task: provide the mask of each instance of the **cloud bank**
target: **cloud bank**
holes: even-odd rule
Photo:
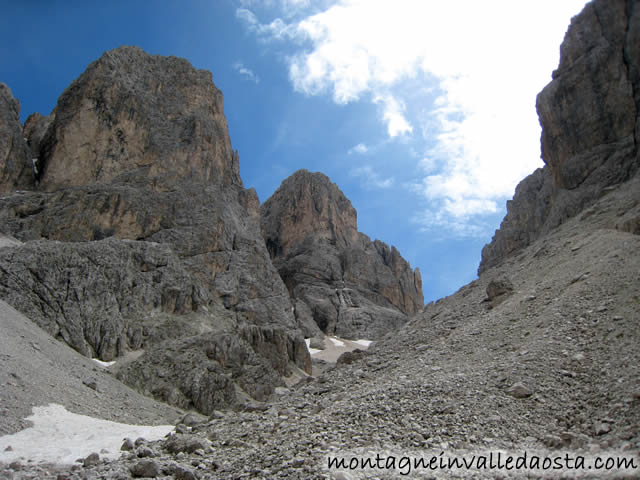
[[[540,129],[535,110],[535,96],[550,80],[559,58],[559,47],[570,20],[585,5],[585,0],[540,0],[533,2],[458,0],[431,2],[420,0],[339,0],[326,4],[319,10],[310,11],[310,2],[280,0],[271,20],[263,22],[252,12],[250,3],[237,10],[237,16],[261,41],[282,41],[294,53],[287,56],[290,82],[296,91],[309,95],[329,95],[338,105],[363,100],[375,104],[389,138],[411,142],[412,149],[422,153],[416,163],[416,176],[409,188],[425,202],[425,210],[415,213],[414,220],[425,229],[448,228],[461,235],[478,234],[478,228],[461,228],[479,217],[499,211],[505,199],[511,196],[518,181],[540,165]],[[362,170],[360,176],[376,174]]]

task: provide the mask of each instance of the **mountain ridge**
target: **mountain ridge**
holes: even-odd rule
[[[216,408],[242,404],[247,388],[262,401],[293,372],[310,371],[310,356],[293,317],[288,293],[272,265],[260,234],[259,205],[255,190],[245,190],[239,177],[238,154],[232,150],[223,111],[222,95],[212,82],[210,73],[196,70],[184,59],[148,55],[134,46],[108,51],[67,88],[49,117],[33,115],[25,122],[26,139],[19,139],[27,149],[38,153],[37,162],[25,166],[34,173],[30,189],[9,191],[0,201],[3,232],[26,243],[0,252],[0,297],[32,318],[39,326],[85,355],[111,360],[132,351],[145,352],[119,368],[118,377],[147,394],[178,406],[209,412]],[[162,355],[167,349],[176,352],[172,358]],[[235,368],[234,381],[227,378]]]
[[[0,298],[28,316],[41,328],[86,356],[106,361],[119,360],[113,371],[122,381],[146,394],[184,409],[193,408],[203,412],[265,401],[290,378],[303,378],[311,373],[311,361],[302,333],[312,336],[321,332],[296,318],[288,291],[273,265],[261,233],[260,206],[255,190],[244,188],[239,173],[239,155],[232,148],[224,112],[223,97],[208,71],[194,69],[187,60],[148,54],[137,47],[122,47],[105,53],[95,61],[64,91],[50,115],[30,114],[23,127],[19,123],[19,105],[8,88],[2,87],[4,146],[0,208],[2,232],[24,243],[0,251]],[[392,315],[404,321],[404,314],[393,311]],[[339,192],[345,206],[351,203]],[[311,216],[305,221],[311,225],[316,219]]]

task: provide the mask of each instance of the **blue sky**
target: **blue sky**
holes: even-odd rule
[[[287,176],[301,168],[326,173],[345,193],[358,211],[359,230],[398,248],[404,257],[421,270],[426,302],[445,296],[475,278],[482,246],[489,242],[505,213],[505,205],[519,180],[541,165],[539,143],[540,131],[535,110],[535,96],[551,79],[551,71],[557,67],[559,47],[571,17],[580,12],[585,0],[492,1],[464,0],[302,0],[114,1],[106,2],[29,0],[3,1],[0,22],[0,81],[8,84],[21,103],[23,121],[31,112],[50,113],[63,90],[105,51],[124,45],[138,45],[149,53],[185,57],[197,68],[211,70],[215,84],[223,91],[232,144],[240,153],[241,176],[246,187],[254,187],[264,202]]]

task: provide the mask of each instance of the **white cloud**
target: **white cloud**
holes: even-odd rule
[[[364,187],[370,189],[387,189],[394,185],[394,178],[384,178],[377,173],[370,165],[351,169],[351,175],[360,178]]]
[[[365,144],[361,143],[360,143],[349,149],[348,154],[363,154],[367,153],[369,149],[368,148]]]
[[[260,82],[260,78],[250,69],[248,67],[244,66],[242,62],[235,62],[232,67],[239,74],[245,78],[257,84]]]
[[[244,21],[248,28],[252,31],[256,31],[260,23],[256,16],[253,12],[246,8],[238,8],[236,11],[236,17],[241,20]],[[250,2],[242,2],[243,7],[250,6]]]
[[[378,105],[389,137],[400,137],[421,145],[422,155],[439,168],[426,170],[415,182],[416,190],[441,216],[439,222],[462,222],[473,216],[495,212],[512,193],[518,181],[540,165],[540,129],[535,110],[535,96],[549,81],[559,59],[559,46],[570,20],[586,4],[585,0],[539,0],[535,2],[515,2],[511,0],[453,0],[438,2],[419,0],[338,0],[323,10],[283,21],[279,17],[265,25],[246,14],[248,26],[260,36],[294,41],[295,53],[289,56],[289,75],[294,89],[309,95],[329,94],[338,105],[356,101],[369,101]]]
[[[383,108],[383,118],[387,125],[387,130],[390,137],[395,137],[399,135],[408,134],[414,130],[405,117],[406,108],[403,102],[395,98],[389,94],[383,96],[381,95],[376,96],[372,101],[377,104],[382,104]]]
[[[240,8],[236,10],[236,17],[243,21],[249,30],[256,34],[261,40],[272,40],[295,39],[298,35],[295,26],[286,23],[278,17],[268,24],[261,24],[254,13],[248,9],[244,8]]]
[[[431,157],[425,157],[420,160],[419,159],[418,165],[422,170],[422,171],[426,173],[430,173],[434,172],[437,168],[437,163],[435,159]]]
[[[281,0],[281,8],[289,18],[297,14],[301,11],[311,6],[312,3],[311,0]]]
[[[278,8],[282,15],[288,18],[298,14],[312,5],[312,0],[238,0],[239,5],[243,8],[254,8],[258,7],[265,8]]]
[[[452,217],[441,211],[435,211],[425,210],[417,213],[410,219],[412,223],[416,224],[421,232],[429,233],[438,232],[440,235],[440,240],[444,240],[452,234],[459,237],[486,237],[490,232],[481,220],[471,219],[460,219],[456,217]]]

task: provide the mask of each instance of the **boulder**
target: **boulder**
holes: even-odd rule
[[[489,303],[489,308],[494,308],[508,298],[513,293],[513,286],[510,280],[507,278],[500,278],[492,279],[488,284],[486,289],[487,297],[485,301]]]

